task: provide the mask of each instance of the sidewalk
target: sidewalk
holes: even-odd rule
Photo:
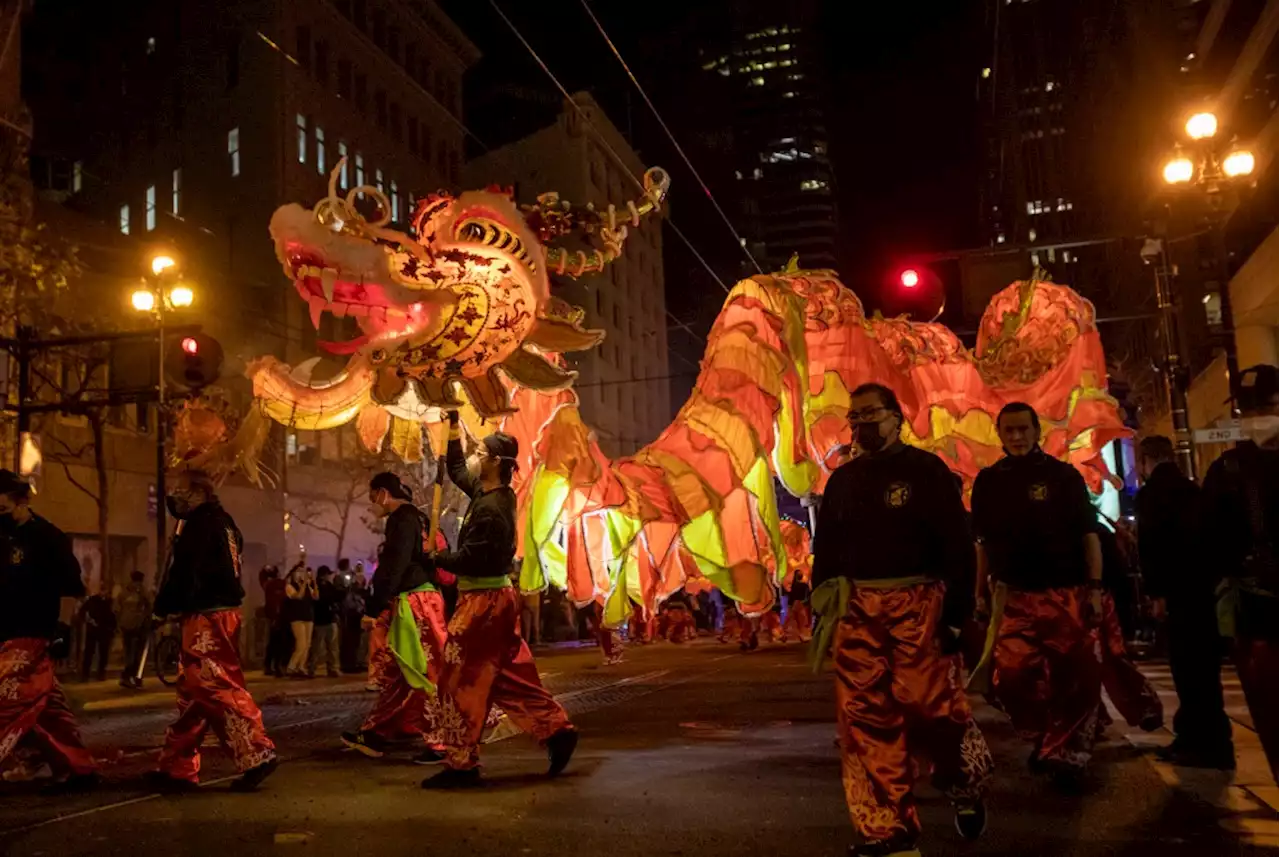
[[[175,688],[163,686],[153,675],[145,676],[143,687],[137,690],[121,687],[118,678],[97,682],[80,683],[75,681],[64,682],[62,686],[74,709],[91,712],[136,709],[174,703]],[[367,679],[365,673],[346,674],[339,678],[293,679],[265,675],[259,670],[247,672],[247,686],[259,702],[274,702],[284,699],[326,694],[363,693]]]

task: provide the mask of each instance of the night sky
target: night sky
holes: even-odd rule
[[[842,277],[872,307],[878,304],[877,287],[912,254],[974,247],[980,240],[977,187],[981,174],[979,130],[974,91],[981,55],[981,4],[975,0],[938,5],[927,13],[912,3],[855,4],[830,0],[825,8],[831,99],[827,118],[839,193]],[[677,222],[725,281],[733,280],[738,253],[734,242],[588,18],[579,0],[545,0],[536,4],[499,0],[499,5],[570,90],[587,89],[604,104],[615,124],[627,131],[646,162],[667,167],[673,174],[671,201]],[[492,147],[530,132],[537,120],[490,106],[487,96],[495,86],[541,91],[553,111],[558,104],[549,80],[485,1],[445,2],[445,8],[486,55],[466,82],[467,124]],[[663,5],[595,2],[594,10],[682,143],[693,153],[686,118],[697,107],[682,100],[682,68],[668,60],[693,20],[708,13],[714,4]],[[681,303],[689,291],[678,257],[667,269],[668,294],[674,310],[689,312]],[[724,294],[708,295],[705,309],[682,317],[708,324]],[[710,165],[700,165],[695,161],[715,192]]]

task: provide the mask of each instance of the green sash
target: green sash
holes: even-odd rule
[[[411,687],[434,694],[437,688],[427,677],[428,657],[422,645],[420,631],[409,601],[409,594],[438,591],[434,585],[427,583],[415,589],[401,594],[397,597],[388,632],[387,645],[398,663],[407,682]]]
[[[512,584],[509,575],[497,575],[488,577],[458,577],[458,588],[460,592],[510,588]]]
[[[995,583],[991,600],[991,613],[981,658],[970,674],[966,688],[969,692],[987,694],[992,692],[992,659],[1002,617],[1008,597],[1008,587],[1002,583]]]
[[[814,589],[810,597],[810,604],[813,610],[818,616],[818,622],[811,639],[808,656],[810,666],[814,673],[821,672],[826,657],[830,651],[836,625],[847,611],[853,583],[847,578],[839,577],[824,582]]]

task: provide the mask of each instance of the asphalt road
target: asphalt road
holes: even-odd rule
[[[550,782],[542,776],[546,756],[524,735],[503,738],[484,747],[488,788],[462,793],[423,792],[417,785],[427,772],[404,757],[372,760],[341,749],[336,734],[356,723],[372,700],[357,681],[254,685],[285,763],[257,795],[239,795],[226,790],[232,771],[216,749],[206,755],[205,789],[173,798],[152,794],[139,781],[172,711],[163,694],[98,695],[83,714],[86,737],[104,759],[109,784],[91,795],[54,798],[40,795],[30,783],[0,783],[0,855],[25,855],[289,855],[574,855],[716,857],[842,855],[852,838],[839,784],[830,676],[810,675],[800,647],[767,647],[746,655],[726,646],[701,644],[630,649],[624,665],[604,668],[595,649],[540,657],[540,667],[583,733],[579,751],[566,776]],[[1061,797],[1025,770],[1026,751],[997,712],[980,705],[977,713],[998,760],[990,829],[982,841],[967,846],[955,836],[946,802],[922,782],[923,854],[1101,857],[1275,854],[1276,812],[1238,781],[1248,769],[1257,780],[1254,761],[1235,778],[1211,772],[1181,772],[1158,764],[1141,749],[1152,736],[1127,737],[1121,723],[1098,750],[1092,792],[1082,797]]]

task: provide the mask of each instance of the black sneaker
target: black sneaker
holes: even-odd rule
[[[177,794],[195,791],[199,789],[199,784],[193,781],[173,776],[163,771],[154,770],[149,772],[144,776],[148,787],[163,794]]]
[[[1156,751],[1157,759],[1177,766],[1228,771],[1235,770],[1236,766],[1234,747],[1230,746],[1209,750],[1181,744],[1176,741]]]
[[[420,786],[424,789],[439,789],[443,790],[475,788],[484,785],[478,766],[478,768],[458,769],[447,768],[423,780]]]
[[[371,758],[382,758],[387,751],[386,742],[374,733],[363,731],[356,732],[343,732],[340,737],[344,745]]]
[[[548,776],[554,777],[562,773],[569,763],[578,744],[578,733],[570,727],[559,731],[546,740],[546,747],[549,763]]]
[[[955,828],[961,837],[967,841],[977,840],[984,832],[987,826],[987,812],[985,804],[981,798],[955,802],[954,822]]]
[[[274,757],[267,761],[246,771],[237,779],[231,783],[230,790],[234,792],[251,792],[256,791],[263,781],[273,773],[279,766],[279,759]]]
[[[445,754],[438,750],[431,748],[427,748],[413,758],[413,763],[419,765],[427,766],[440,764],[444,762],[445,758]]]
[[[921,857],[921,853],[913,844],[900,837],[895,837],[891,840],[868,842],[858,846],[850,846],[848,853],[849,857]]]
[[[48,785],[43,790],[43,794],[54,795],[64,795],[85,793],[98,788],[101,784],[101,777],[95,772],[86,772],[88,773],[72,774],[61,780]]]
[[[1139,724],[1139,729],[1144,732],[1150,733],[1158,730],[1163,727],[1163,717],[1162,713],[1153,713],[1144,717]]]

